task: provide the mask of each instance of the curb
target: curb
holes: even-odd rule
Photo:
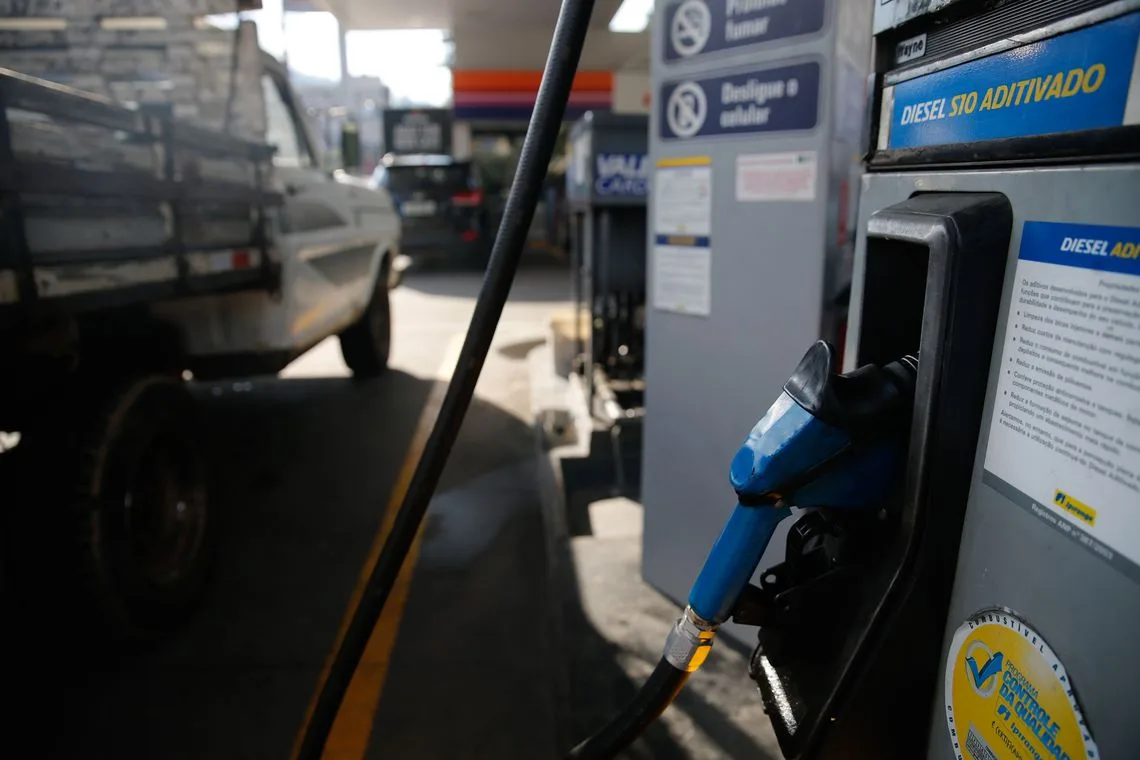
[[[532,427],[535,450],[535,467],[545,548],[547,589],[546,621],[551,648],[550,655],[554,677],[551,687],[555,720],[555,745],[560,756],[572,746],[568,721],[570,710],[570,675],[565,657],[566,643],[564,620],[564,590],[574,577],[574,568],[570,553],[562,472],[557,449],[548,449],[548,426],[554,404],[559,402],[552,344],[553,335],[550,329],[546,342],[528,353],[532,407]]]

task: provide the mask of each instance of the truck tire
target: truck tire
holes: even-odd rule
[[[153,639],[181,623],[195,607],[205,586],[213,561],[213,522],[209,513],[209,478],[195,403],[180,381],[158,375],[130,381],[114,392],[88,429],[81,445],[78,475],[71,516],[75,565],[83,598],[78,601],[90,611],[98,630],[116,640],[132,642]]]
[[[359,319],[343,331],[339,337],[342,356],[346,364],[357,378],[369,378],[379,376],[387,369],[391,339],[391,322],[387,274],[378,279],[376,288],[368,306]]]

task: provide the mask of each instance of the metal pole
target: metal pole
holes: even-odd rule
[[[337,13],[335,16],[338,27],[340,63],[340,82],[341,98],[346,109],[346,119],[358,116],[355,112],[355,105],[352,101],[352,94],[351,83],[348,68],[347,45],[347,32],[343,19]]]

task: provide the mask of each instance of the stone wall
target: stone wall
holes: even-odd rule
[[[266,131],[261,58],[255,24],[246,20],[234,31],[204,26],[200,14],[233,11],[233,0],[0,0],[0,17],[8,22],[0,32],[0,66],[129,105],[168,104],[176,117],[197,125],[261,143]],[[100,250],[169,244],[172,235],[170,203],[147,199],[97,198],[78,184],[74,193],[47,195],[21,194],[26,240],[34,253],[68,250]],[[8,109],[12,148],[17,157],[87,170],[85,182],[98,181],[99,172],[133,173],[149,177],[164,176],[163,148],[99,126]],[[189,245],[224,245],[251,239],[250,208],[240,205],[182,204],[182,243]],[[178,176],[186,180],[190,173],[201,179],[248,185],[256,183],[252,162],[209,157],[190,150],[179,150],[174,159]]]
[[[178,117],[205,127],[260,141],[265,135],[265,108],[260,82],[261,65],[255,24],[243,21],[236,32],[204,26],[199,14],[223,12],[235,8],[233,0],[51,0],[0,0],[0,16],[11,21],[28,16],[28,28],[0,30],[0,66],[129,104],[169,103]],[[137,28],[122,28],[127,23]]]

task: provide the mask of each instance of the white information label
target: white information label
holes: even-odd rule
[[[816,196],[817,170],[817,155],[815,151],[803,151],[754,155],[742,155],[737,157],[736,168],[736,200],[741,201],[813,201]]]
[[[658,160],[653,192],[655,240],[652,263],[653,293],[652,304],[656,309],[697,316],[708,316],[711,311],[711,243],[710,239],[712,208],[711,163],[709,157],[690,157]]]
[[[656,245],[654,249],[653,274],[654,281],[653,298],[654,307],[661,310],[707,317],[711,310],[711,251],[709,247]]]
[[[711,229],[711,167],[707,158],[688,159],[665,159],[658,162],[653,192],[654,214],[654,231],[656,235],[709,236]],[[704,163],[689,163],[699,161]]]
[[[1029,222],[1025,223],[1005,335],[985,463],[986,473],[1000,479],[996,485],[1013,498],[1026,497],[1022,505],[1127,573],[1140,563],[1140,228]]]
[[[578,139],[572,146],[572,152],[573,182],[581,184],[587,181],[588,164],[592,146],[589,134],[587,133]]]
[[[878,0],[875,11],[873,31],[876,35],[885,30],[899,26],[915,17],[931,13],[960,0]]]

